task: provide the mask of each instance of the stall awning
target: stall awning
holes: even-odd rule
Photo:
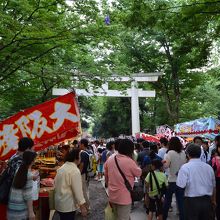
[[[208,118],[203,118],[187,122],[181,123],[175,125],[175,129],[176,135],[181,136],[189,137],[190,136],[203,135],[207,137],[208,138],[209,136],[212,140],[218,133],[219,135],[220,127],[220,120],[210,117]]]

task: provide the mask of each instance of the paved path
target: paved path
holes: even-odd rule
[[[131,220],[145,220],[147,219],[146,215],[145,210],[143,207],[143,202],[135,202],[134,208],[131,213]],[[172,204],[174,208],[174,211],[173,212],[169,212],[169,216],[168,220],[178,220],[178,215],[176,215],[176,213],[175,202]],[[155,220],[157,219],[155,218],[154,218]]]
[[[88,217],[83,219],[82,217],[78,215],[76,219],[78,220],[82,220],[86,219],[91,220],[104,220],[104,210],[107,204],[107,198],[108,200],[104,187],[104,182],[98,182],[94,180],[93,179],[90,183],[89,192],[90,190],[90,201],[92,201],[91,204],[91,213]],[[131,213],[131,220],[145,220],[147,219],[146,215],[145,210],[143,207],[143,202],[135,202],[134,208]],[[173,203],[174,211],[175,212],[169,213],[169,217],[168,220],[178,220],[178,216],[176,215],[175,206],[175,202]]]

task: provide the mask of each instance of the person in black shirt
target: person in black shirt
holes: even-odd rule
[[[86,205],[87,209],[90,209],[90,205],[89,198],[88,188],[89,182],[87,177],[89,162],[90,164],[89,158],[90,152],[88,152],[88,140],[86,139],[81,139],[80,143],[79,144],[81,152],[80,155],[81,161],[79,166],[80,172],[81,170],[82,180],[83,192],[85,200],[86,200]]]
[[[145,141],[142,143],[143,149],[144,150],[139,153],[138,152],[138,156],[137,161],[140,166],[143,164],[144,158],[144,157],[149,155],[150,151],[150,142],[146,141]]]

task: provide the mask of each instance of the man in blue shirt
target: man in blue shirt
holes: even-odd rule
[[[143,150],[143,152],[142,150],[139,154],[138,152],[138,156],[137,160],[138,164],[142,166],[144,159],[144,157],[149,155],[150,151],[150,142],[146,141],[144,141],[143,143],[142,141]]]

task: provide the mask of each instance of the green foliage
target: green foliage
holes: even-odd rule
[[[98,1],[92,0],[72,1],[72,5],[68,5],[66,0],[2,0],[0,6],[0,119],[6,118],[20,110],[52,98],[52,88],[57,87],[70,89],[75,87],[88,88],[90,83],[97,89],[107,77],[113,73],[125,75],[141,72],[164,72],[164,76],[160,77],[158,82],[140,85],[142,89],[155,89],[157,94],[156,99],[140,99],[141,130],[148,129],[154,132],[155,126],[163,124],[173,125],[178,122],[209,116],[219,116],[220,99],[219,94],[220,87],[219,82],[220,73],[219,68],[219,37],[220,25],[219,10],[220,2],[212,0],[208,1],[178,0],[169,1],[165,0],[122,0],[114,1],[109,5],[108,0]],[[126,98],[87,98],[79,97],[79,101],[83,123],[83,127],[87,128],[93,124],[95,136],[114,136],[131,133],[131,123],[130,100]],[[110,86],[114,89],[125,89],[131,85],[125,84],[121,85],[113,82]],[[108,14],[111,20],[110,26],[104,23],[104,18]],[[71,76],[78,76],[80,80],[73,80]]]
[[[124,134],[129,135],[131,132],[131,111],[130,102],[128,98],[107,98],[103,99],[102,97],[102,103],[103,109],[97,109],[100,106],[96,106],[96,110],[94,108],[94,111],[98,110],[100,113],[99,117],[97,117],[96,122],[94,125],[93,134],[95,136],[108,137],[113,136],[111,137],[116,137],[120,135],[120,134]]]
[[[128,57],[128,64],[135,73],[140,71],[149,72],[160,71],[166,74],[160,78],[159,82],[154,84],[154,88],[165,103],[168,119],[173,124],[177,122],[182,118],[180,107],[181,103],[185,98],[183,93],[184,89],[189,87],[194,88],[201,79],[201,75],[192,73],[191,70],[207,65],[213,43],[216,38],[219,26],[215,24],[218,18],[213,16],[212,12],[214,3],[205,4],[191,4],[187,1],[178,2],[161,0],[157,2],[153,1],[133,1],[133,5],[128,14],[125,24],[132,29],[131,33],[127,33],[127,37],[123,44],[127,45],[125,50]],[[204,14],[204,10],[209,10],[209,13]]]
[[[0,4],[0,17],[1,21],[0,28],[0,65],[1,69],[0,76],[0,98],[1,102],[0,113],[2,119],[24,108],[35,105],[52,97],[51,91],[53,87],[58,87],[71,88],[76,86],[77,81],[72,81],[71,76],[77,75],[83,73],[86,77],[81,77],[80,82],[85,82],[89,78],[92,82],[95,75],[105,76],[108,71],[103,62],[100,66],[96,56],[93,51],[97,46],[99,42],[103,42],[102,36],[108,32],[104,25],[103,18],[100,16],[98,6],[96,1],[74,1],[72,6],[68,6],[64,0],[32,0],[28,1],[22,0],[17,0],[11,1],[3,0]]]

